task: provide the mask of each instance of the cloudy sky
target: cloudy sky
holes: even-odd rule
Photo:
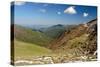
[[[12,15],[14,12],[14,20],[15,24],[28,25],[48,25],[63,24],[79,24],[87,22],[93,19],[97,18],[97,8],[94,6],[85,6],[73,5],[59,4],[55,4],[39,3],[24,2],[16,1],[18,2],[13,2],[11,5],[11,9]]]

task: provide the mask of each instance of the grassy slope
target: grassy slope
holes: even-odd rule
[[[54,25],[50,27],[46,28],[45,32],[44,30],[43,33],[50,37],[54,39],[58,37],[65,31],[65,27],[63,25],[57,24],[59,25]]]
[[[15,34],[15,38],[21,41],[27,42],[30,43],[37,44],[35,45],[47,46],[52,39],[49,37],[48,37],[44,34],[38,31],[32,31],[31,29],[20,26],[16,25],[15,26],[14,30]]]
[[[43,47],[41,47],[35,44],[26,43],[21,41],[16,40],[14,41],[15,45],[15,57],[26,57],[31,56],[29,57],[36,56],[43,55],[51,53],[51,51],[50,50]]]

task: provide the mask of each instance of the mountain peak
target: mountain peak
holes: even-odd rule
[[[65,26],[61,24],[57,24],[57,25],[52,26],[55,27],[60,27]]]

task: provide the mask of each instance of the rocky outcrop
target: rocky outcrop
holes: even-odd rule
[[[20,60],[22,59],[16,60],[14,64],[17,65],[25,65],[38,64],[53,64],[54,63],[52,57],[48,56],[41,56],[43,57],[39,56],[40,57],[34,57],[30,60],[25,59],[27,60]]]

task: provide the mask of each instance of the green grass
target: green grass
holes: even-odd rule
[[[15,26],[14,31],[15,35],[16,36],[14,36],[17,40],[26,42],[38,45],[42,46],[46,46],[44,47],[48,46],[49,42],[50,43],[52,39],[44,34],[44,33],[38,31],[34,31],[31,29],[24,27],[16,25]]]
[[[19,41],[15,39],[14,43],[15,47],[14,45],[15,51],[15,58],[18,57],[27,57],[31,56],[29,57],[36,56],[40,56],[50,54],[52,52],[48,49],[43,47],[41,47],[35,44],[26,43],[26,42]]]

